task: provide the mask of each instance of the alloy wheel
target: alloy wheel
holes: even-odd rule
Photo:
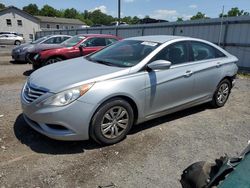
[[[217,93],[217,99],[218,103],[222,104],[227,100],[229,93],[229,85],[226,83],[222,83],[224,84],[221,84]]]
[[[101,132],[105,138],[112,139],[116,138],[122,134],[127,128],[129,124],[129,118],[128,111],[124,108],[120,106],[117,106],[113,107],[106,112],[102,119],[101,126]]]

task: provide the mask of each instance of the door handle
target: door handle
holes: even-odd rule
[[[188,77],[192,75],[194,73],[190,70],[186,71],[187,72],[183,75],[186,77]]]
[[[217,68],[221,67],[221,63],[219,62],[217,62],[216,65]]]

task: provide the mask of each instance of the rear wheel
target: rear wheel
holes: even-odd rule
[[[119,98],[115,98],[104,103],[97,111],[93,117],[92,122],[90,128],[90,136],[96,141],[101,144],[107,145],[114,144],[120,141],[125,138],[130,129],[131,129],[134,119],[133,109],[132,108],[128,102],[124,100]]]
[[[230,94],[231,88],[231,82],[227,79],[225,79],[221,81],[217,87],[216,91],[215,92],[213,97],[212,104],[213,106],[218,108],[219,107],[220,107],[224,106]]]
[[[48,65],[64,60],[60,57],[54,57],[52,58],[51,58],[45,61],[44,65]]]
[[[21,41],[17,40],[13,43],[16,45],[20,45],[21,43]]]

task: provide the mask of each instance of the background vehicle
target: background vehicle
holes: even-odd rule
[[[49,35],[44,37],[43,37],[30,43],[27,43],[14,48],[12,51],[12,58],[16,61],[27,61],[28,59],[28,55],[34,53],[36,53],[42,50],[47,49],[58,47],[59,44],[72,37],[68,35]]]
[[[203,161],[197,162],[191,165],[183,171],[181,178],[181,183],[183,188],[210,188],[214,187],[221,188],[233,188],[237,187],[241,188],[245,188],[249,187],[250,183],[250,170],[249,172],[250,166],[250,144],[242,151],[240,155],[235,157],[223,156],[218,159],[216,159],[214,163]]]
[[[113,22],[106,26],[126,26],[129,25],[125,22],[121,22],[119,23],[118,21],[114,21],[116,22]]]
[[[83,56],[88,54],[99,50],[105,46],[112,44],[112,43],[117,41],[121,38],[119,38],[113,35],[93,34],[81,34],[73,37],[66,41],[56,48],[48,50],[44,50],[38,53],[33,55],[33,59],[31,59],[33,66],[34,69],[40,68],[40,67],[60,61],[77,57]]]
[[[30,126],[39,132],[52,138],[62,140],[86,140],[90,137],[102,144],[114,144],[125,138],[133,124],[137,124],[142,122],[200,104],[210,102],[216,107],[222,107],[226,102],[234,83],[234,79],[238,69],[236,63],[238,59],[221,48],[209,42],[203,40],[185,37],[169,36],[144,36],[125,39],[87,56],[73,59],[44,67],[32,73],[22,91],[21,101],[25,120]]]
[[[0,34],[0,44],[6,44],[15,45],[19,45],[24,42],[24,38],[20,36],[13,34]]]

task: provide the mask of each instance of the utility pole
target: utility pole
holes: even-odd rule
[[[222,29],[223,25],[224,11],[224,6],[223,4],[222,12],[221,16],[222,14],[221,21],[219,35],[218,47],[219,46],[220,46],[221,41]]]
[[[120,21],[121,17],[120,19],[121,11],[121,0],[118,0],[118,24],[120,24],[120,22],[121,20]]]

